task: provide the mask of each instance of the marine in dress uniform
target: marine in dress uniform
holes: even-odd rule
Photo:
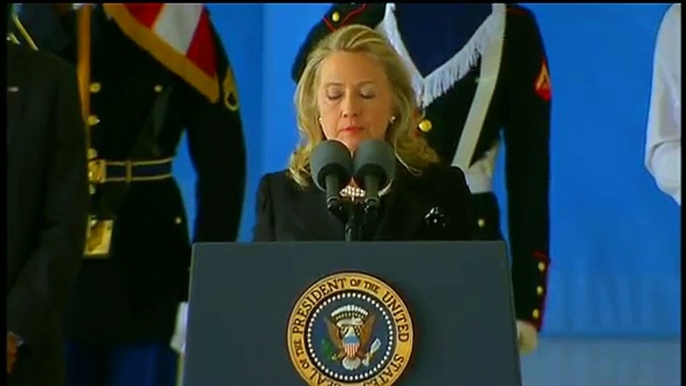
[[[551,91],[546,54],[536,21],[532,13],[520,5],[488,4],[474,4],[350,3],[333,5],[310,31],[299,51],[292,70],[293,79],[297,82],[305,66],[308,54],[323,37],[340,27],[354,23],[366,25],[384,34],[404,60],[411,75],[424,118],[418,126],[418,135],[424,135],[443,161],[460,167],[465,173],[470,187],[475,215],[474,231],[477,239],[502,239],[499,205],[492,190],[492,175],[497,154],[503,141],[506,148],[506,178],[510,247],[515,304],[522,351],[527,352],[534,348],[543,322],[549,264],[549,142]]]
[[[91,228],[81,272],[74,288],[65,317],[65,329],[68,346],[67,359],[68,385],[173,385],[176,377],[177,357],[169,346],[180,302],[187,302],[191,251],[184,204],[179,189],[172,175],[172,162],[182,135],[186,133],[193,164],[197,173],[197,215],[193,242],[231,242],[237,238],[245,185],[245,151],[237,93],[229,61],[205,7],[201,4],[168,6],[162,3],[112,4],[103,5],[23,4],[9,37],[38,49],[55,53],[76,66],[80,77],[89,146],[89,176],[91,184]],[[168,28],[151,29],[166,22]],[[198,26],[178,25],[188,21]]]

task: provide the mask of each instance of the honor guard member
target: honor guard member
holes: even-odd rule
[[[175,383],[178,358],[169,345],[175,326],[177,310],[187,299],[191,250],[182,196],[172,174],[172,162],[184,130],[188,138],[189,150],[197,175],[197,214],[193,242],[230,242],[236,240],[244,195],[245,152],[237,93],[229,61],[204,4],[175,5],[161,3],[101,4],[24,4],[14,22],[11,36],[37,49],[55,53],[76,65],[80,79],[89,146],[89,176],[91,184],[91,225],[82,271],[75,285],[65,317],[68,385],[171,385]]]
[[[293,79],[297,82],[305,66],[308,54],[323,37],[340,27],[353,23],[366,25],[383,33],[404,59],[412,78],[423,116],[417,129],[419,135],[424,135],[443,161],[460,167],[465,172],[471,191],[476,222],[474,228],[476,239],[502,239],[499,205],[492,190],[492,178],[495,160],[502,141],[507,148],[505,177],[508,199],[508,216],[513,282],[520,348],[525,354],[537,346],[537,332],[542,328],[549,263],[549,214],[548,201],[549,179],[549,137],[551,94],[550,78],[545,50],[535,18],[529,10],[517,5],[491,4],[470,4],[355,3],[333,5],[320,21],[310,31],[299,51],[293,67]]]

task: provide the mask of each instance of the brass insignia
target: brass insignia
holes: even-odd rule
[[[413,349],[414,330],[409,310],[399,295],[387,284],[375,277],[357,272],[342,272],[321,279],[309,287],[296,302],[288,321],[287,342],[290,359],[298,373],[308,385],[381,385],[390,386],[396,383],[408,365]]]
[[[421,131],[425,133],[427,133],[431,131],[433,127],[432,123],[431,121],[427,119],[423,119],[419,124],[418,126]]]
[[[90,92],[94,94],[100,92],[102,88],[101,84],[97,82],[93,82],[95,83],[91,83],[90,88]]]
[[[105,182],[106,178],[106,161],[101,159],[92,159],[88,161],[88,179],[91,184],[101,184]]]
[[[239,103],[237,89],[234,78],[232,69],[229,65],[227,68],[225,77],[222,85],[224,93],[224,103],[227,108],[231,111],[237,111],[239,107]]]
[[[111,243],[113,226],[113,220],[99,220],[93,219],[90,223],[87,238],[85,256],[88,259],[107,259],[109,255]]]

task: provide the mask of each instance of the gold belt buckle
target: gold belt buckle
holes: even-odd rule
[[[132,182],[133,180],[133,172],[134,162],[127,160],[125,163],[125,181],[127,184]]]
[[[89,182],[93,184],[101,184],[105,182],[106,178],[106,161],[102,159],[97,159],[95,160],[90,160],[88,164],[88,174]]]
[[[97,219],[92,217],[89,226],[85,251],[85,259],[95,259],[104,260],[109,258],[114,220],[107,220]]]

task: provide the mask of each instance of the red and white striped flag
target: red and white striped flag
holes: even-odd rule
[[[215,43],[208,11],[203,4],[139,3],[104,3],[105,10],[115,21],[126,35],[164,65],[183,79],[213,102],[219,99],[219,85],[215,47]]]

